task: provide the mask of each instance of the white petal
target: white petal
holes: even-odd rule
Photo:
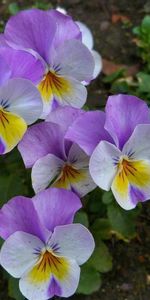
[[[101,71],[103,66],[102,63],[102,58],[98,52],[94,50],[91,51],[91,52],[93,56],[95,64],[93,75],[93,79],[94,79],[98,76]]]
[[[20,116],[25,120],[27,124],[31,124],[37,120],[40,116],[42,112],[43,108],[42,100],[38,91],[36,88],[30,81],[23,79],[14,78],[14,79],[9,80],[6,85],[2,86],[0,90],[0,99],[2,99],[7,100],[8,104],[8,106],[7,110]]]
[[[4,243],[1,249],[0,256],[0,262],[4,269],[14,277],[18,278],[22,276],[22,274],[35,264],[37,262],[39,258],[35,251],[38,249],[42,249],[44,246],[43,242],[40,239],[33,235],[24,232],[18,231],[11,235]]]
[[[98,186],[107,191],[111,188],[111,185],[115,176],[117,172],[117,168],[115,164],[116,160],[118,160],[121,155],[121,152],[112,144],[106,141],[101,141],[97,146],[94,151],[91,157],[89,166],[91,175],[94,181]]]
[[[57,177],[61,171],[62,167],[64,164],[63,160],[59,159],[59,158],[52,154],[49,154],[37,160],[32,169],[32,183],[34,191],[37,193],[43,190],[49,186],[51,182],[55,179],[56,175]]]
[[[57,226],[54,230],[54,232],[51,238],[50,243],[56,243],[59,247],[58,253],[62,256],[64,256],[71,259],[75,259],[78,264],[80,265],[84,263],[88,260],[92,253],[94,249],[95,245],[94,240],[91,234],[88,230],[87,228],[80,224],[68,224],[70,225]]]
[[[78,81],[70,77],[62,77],[67,80],[70,86],[69,91],[62,91],[59,98],[57,95],[54,95],[54,96],[59,103],[63,106],[67,105],[70,106],[77,108],[81,108],[85,104],[87,97],[87,91],[85,87]]]
[[[91,50],[93,48],[94,44],[93,36],[91,30],[83,23],[79,21],[76,22],[76,23],[79,27],[82,34],[82,40],[83,44],[84,44]]]
[[[142,125],[137,125],[131,136],[127,142],[124,146],[122,152],[127,155],[131,156],[131,158],[138,160],[142,159],[142,160],[146,159],[150,160],[150,124],[140,124]]]

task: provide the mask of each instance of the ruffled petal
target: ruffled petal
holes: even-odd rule
[[[114,145],[109,143],[105,141],[101,141],[94,150],[90,160],[90,172],[93,179],[96,184],[103,189],[108,191],[111,187],[113,181],[117,172],[117,162],[118,162],[121,155],[121,153]]]
[[[80,265],[81,265],[87,261],[91,255],[94,249],[95,245],[94,240],[91,234],[88,230],[87,228],[80,224],[68,224],[70,225],[58,226],[54,229],[54,232],[50,240],[49,245],[54,244],[54,243],[58,245],[59,249],[58,248],[57,253],[59,253],[59,255],[64,256],[68,258],[76,260],[76,262]]]
[[[36,264],[39,258],[37,254],[36,253],[38,248],[39,252],[43,247],[44,249],[44,244],[40,239],[35,236],[21,231],[16,231],[18,232],[13,233],[4,243],[1,249],[0,254],[0,262],[3,268],[10,274],[14,277],[17,278],[21,277],[23,274],[25,272],[30,268]]]
[[[19,143],[18,148],[21,154],[24,161],[25,165],[27,168],[32,167],[35,162],[40,158],[50,153],[54,154],[59,157],[61,158],[65,158],[64,139],[64,134],[59,125],[47,122],[41,122],[41,123],[34,125],[29,128],[21,142]]]
[[[73,124],[69,128],[67,132],[65,137],[73,142],[77,143],[88,155],[91,155],[97,144],[102,140],[112,141],[112,139],[108,133],[104,128],[105,120],[105,113],[101,111],[96,111],[92,112],[88,112],[84,113],[84,115],[77,118]]]
[[[81,43],[80,41],[76,40],[68,40],[70,41],[65,41],[62,45],[57,48],[55,56],[53,60],[53,66],[54,70],[58,70],[58,74],[61,76],[68,76],[76,79],[80,81],[89,81],[91,80],[93,76],[94,64],[94,60],[91,53],[86,46]]]
[[[60,174],[64,164],[64,161],[52,154],[49,154],[37,160],[34,165],[32,169],[32,185],[35,192],[36,193],[37,193],[52,185]]]
[[[48,232],[47,231],[40,222],[39,219],[38,215],[30,198],[25,197],[21,196],[17,196],[17,197],[12,198],[9,202],[2,207],[0,211],[0,236],[4,239],[6,239],[15,232],[18,231],[23,231],[34,235],[39,237],[40,239],[45,240],[47,236]]]
[[[1,87],[0,92],[0,99],[2,99],[0,103],[4,109],[13,114],[15,114],[21,117],[27,124],[31,124],[35,122],[40,116],[42,112],[43,107],[41,98],[39,93],[35,86],[29,81],[25,79],[15,78],[14,79],[10,79],[6,84]]]
[[[33,202],[38,214],[41,221],[48,230],[53,231],[56,226],[58,225],[62,225],[67,224],[72,222],[75,214],[77,210],[81,209],[81,202],[79,198],[73,193],[71,191],[63,190],[65,189],[50,188],[39,193],[35,196],[33,198]]]
[[[54,48],[55,48],[62,44],[64,41],[72,39],[77,39],[81,40],[81,33],[79,28],[75,22],[74,22],[70,16],[62,14],[56,10],[51,10],[47,13],[49,13],[49,16],[53,18],[57,24],[57,29],[54,40]],[[69,27],[69,31],[68,29]]]
[[[109,97],[106,106],[106,118],[105,129],[110,133],[114,140],[116,145],[122,150],[123,146],[127,141],[131,135],[133,131],[138,124],[149,124],[150,122],[149,111],[148,107],[145,102],[134,96],[119,94],[121,95],[111,96]]]
[[[48,63],[50,59],[50,53],[52,45],[53,40],[56,32],[57,27],[56,23],[54,19],[49,17],[49,13],[38,9],[31,9],[25,11],[19,12],[16,16],[12,16],[9,20],[6,25],[4,34],[7,41],[13,48],[20,49],[28,49],[28,50],[32,49],[38,53],[39,53],[42,58]]]
[[[0,50],[0,54],[6,62],[8,65],[11,71],[11,77],[22,78],[30,80],[35,84],[39,83],[42,79],[44,75],[45,71],[45,66],[42,60],[39,59],[35,57],[31,54],[25,51],[20,50],[16,50],[8,47],[1,47]]]

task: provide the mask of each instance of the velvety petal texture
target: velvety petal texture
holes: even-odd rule
[[[116,145],[122,150],[123,146],[127,141],[131,135],[136,125],[141,124],[148,124],[150,123],[150,119],[149,110],[147,105],[145,102],[134,96],[119,94],[121,95],[110,96],[108,99],[106,106],[106,116],[105,129],[110,133],[114,140]]]
[[[29,128],[21,142],[19,144],[18,148],[23,158],[25,165],[27,168],[32,167],[35,162],[40,158],[50,153],[55,153],[55,155],[57,155],[61,158],[65,158],[64,139],[64,134],[59,125],[47,122],[44,122],[37,124]],[[32,152],[31,150],[32,147]]]
[[[42,223],[48,230],[53,231],[56,225],[62,225],[72,223],[75,214],[77,210],[81,209],[81,202],[79,198],[73,193],[71,191],[67,191],[63,189],[50,188],[39,193],[31,199],[33,199],[34,206]]]
[[[35,84],[39,83],[42,79],[44,75],[45,71],[45,65],[43,61],[35,57],[31,54],[25,51],[20,50],[16,50],[12,48],[6,47],[1,47],[0,50],[0,55],[7,64],[9,67],[11,72],[11,76],[9,77],[13,78],[18,77],[30,80]]]
[[[69,128],[67,132],[65,137],[73,142],[77,143],[88,155],[91,155],[97,144],[102,140],[112,141],[112,139],[109,134],[104,128],[105,120],[105,113],[100,111],[95,111],[93,112],[86,112],[84,115],[77,118],[75,122]]]
[[[12,150],[19,142],[21,140],[27,129],[27,125],[32,123],[36,121],[40,116],[43,108],[41,98],[39,93],[34,85],[29,81],[24,79],[20,79],[14,78],[16,79],[11,79],[5,82],[0,88],[0,140],[3,147],[0,147],[0,153],[3,154],[8,152]]]
[[[9,66],[6,61],[5,61],[1,55],[0,53],[0,86],[4,84],[4,83],[8,81],[8,80],[11,76],[11,70]]]
[[[81,40],[81,33],[79,28],[77,24],[73,21],[71,17],[67,15],[65,15],[61,13],[56,10],[51,10],[47,13],[49,13],[50,18],[53,18],[57,24],[57,29],[54,40],[54,47],[57,47],[63,43],[64,41],[72,39],[77,39]],[[69,27],[69,31],[68,29]]]
[[[9,44],[14,48],[19,49],[25,49],[29,50],[31,49],[35,51],[47,62],[49,61],[51,46],[52,48],[52,44],[57,28],[56,23],[54,19],[49,17],[49,13],[38,9],[32,9],[20,12],[16,15],[11,17],[7,23],[4,34],[5,34],[5,38]]]

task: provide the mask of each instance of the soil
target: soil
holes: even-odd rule
[[[106,59],[112,61],[117,64],[133,65],[138,63],[138,58],[136,55],[136,47],[133,40],[132,28],[140,23],[144,15],[146,10],[150,12],[150,1],[138,0],[81,0],[50,1],[54,7],[58,5],[66,8],[71,15],[77,20],[83,21],[90,27],[94,35],[95,49]],[[114,259],[114,266],[112,271],[103,275],[103,281],[102,286],[99,292],[95,293],[91,296],[76,295],[69,299],[80,300],[150,300],[150,212],[150,203],[145,203],[142,214],[139,218],[137,226],[138,238],[128,243],[116,241],[112,240],[109,244],[110,249]],[[89,91],[88,104],[91,109],[98,107],[103,107],[107,98],[109,91],[103,81],[103,73],[90,85]],[[0,1],[0,22],[7,19],[8,15],[8,6],[12,1]],[[7,282],[0,277],[0,300],[11,300],[7,295]],[[120,21],[117,22],[111,21],[117,15],[126,16],[129,22],[126,24]],[[38,1],[21,1],[15,1],[23,8],[30,4],[33,4]],[[40,1],[47,4],[49,1]]]

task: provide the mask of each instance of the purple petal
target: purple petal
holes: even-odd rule
[[[45,70],[45,66],[42,60],[36,58],[31,54],[25,51],[20,50],[16,50],[9,47],[3,47],[1,48],[0,49],[0,54],[6,62],[10,68],[11,70],[11,77],[18,77],[27,79],[31,80],[35,84],[39,83],[42,79],[44,75]]]
[[[49,61],[50,51],[53,40],[55,35],[56,29],[56,23],[54,19],[49,17],[49,13],[41,10],[35,9],[32,9],[20,12],[17,15],[10,18],[6,25],[5,32],[5,37],[8,43],[13,47],[17,49],[32,49],[41,55],[45,61]]]
[[[0,139],[0,154],[3,154],[5,152],[5,148],[6,148],[1,138]]]
[[[95,111],[93,112],[87,112],[83,115],[76,119],[72,126],[70,126],[67,132],[65,137],[73,142],[77,143],[88,155],[91,155],[93,151],[97,145],[101,140],[106,140],[112,142],[112,139],[108,133],[104,128],[105,118],[105,113],[101,111]]]
[[[110,133],[114,140],[117,146],[121,149],[131,135],[136,125],[141,124],[149,124],[150,122],[149,110],[148,107],[145,102],[134,96],[123,95],[119,94],[121,95],[114,96],[110,96],[108,99],[106,107],[106,116],[105,129]]]
[[[129,191],[131,199],[132,199],[132,203],[136,205],[139,203],[137,202],[140,202],[145,201],[146,197],[143,192],[144,191],[142,191],[136,187],[131,185],[130,187],[130,191]]]
[[[8,80],[11,76],[11,70],[9,66],[5,61],[3,57],[0,55],[0,85],[2,85],[6,82],[8,81]]]
[[[28,129],[18,147],[24,161],[25,165],[27,168],[32,167],[35,162],[40,158],[50,153],[54,154],[60,158],[64,158],[65,156],[64,143],[64,135],[60,127],[56,124],[51,123],[47,122],[42,122],[40,123],[32,126]]]
[[[57,124],[61,126],[61,129],[63,129],[65,133],[67,131],[69,127],[77,118],[85,113],[86,112],[80,109],[75,108],[66,106],[67,107],[59,107],[55,110],[53,111],[47,116],[46,121],[49,121]]]
[[[64,41],[72,39],[82,39],[82,36],[79,28],[77,24],[73,21],[71,17],[67,15],[65,15],[61,13],[56,10],[50,10],[48,13],[55,21],[57,24],[57,29],[54,41],[54,46],[56,47],[64,42]]]
[[[49,189],[42,191],[32,198],[35,208],[36,209],[40,219],[43,224],[48,230],[53,231],[56,226],[59,225],[63,225],[67,224],[72,223],[76,211],[80,209],[82,205],[81,204],[80,200],[73,192],[62,189],[53,188],[49,188]]]
[[[0,34],[0,47],[4,47],[8,46],[5,40],[4,34]]]
[[[38,215],[30,198],[25,197],[21,196],[17,196],[17,197],[12,198],[8,203],[4,205],[0,211],[0,235],[3,239],[7,239],[10,235],[17,231],[22,231],[35,235],[41,239],[46,240],[48,232],[43,226],[40,222]]]
[[[61,76],[67,76],[72,77],[80,81],[80,82],[85,81],[89,81],[93,78],[94,66],[94,60],[90,50],[80,41],[74,39],[74,40],[65,41],[65,42],[56,49],[56,51],[55,55],[53,59],[53,69],[54,67],[54,70],[56,65],[59,69],[58,74]]]

